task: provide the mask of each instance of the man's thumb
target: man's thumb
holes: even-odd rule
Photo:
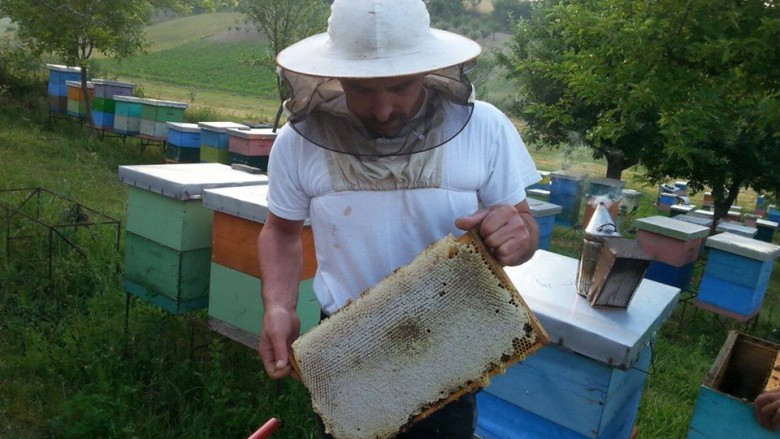
[[[474,213],[463,217],[457,218],[455,222],[456,227],[462,230],[466,231],[480,224],[485,217],[489,214],[487,209],[481,209]]]

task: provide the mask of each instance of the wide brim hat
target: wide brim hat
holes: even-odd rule
[[[332,5],[327,32],[306,38],[288,47],[277,55],[277,64],[283,69],[305,75],[335,78],[374,78],[404,76],[429,72],[464,63],[477,57],[481,51],[479,44],[470,39],[452,32],[431,28],[429,15],[422,0],[337,0]]]

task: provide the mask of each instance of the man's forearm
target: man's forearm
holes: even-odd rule
[[[265,310],[277,307],[281,307],[288,310],[294,310],[297,305],[300,275],[302,268],[302,247],[300,235],[287,234],[274,230],[268,230],[264,228],[258,239],[258,247],[262,285],[262,297]]]

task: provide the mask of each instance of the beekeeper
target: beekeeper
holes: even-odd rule
[[[290,374],[291,343],[299,336],[300,321],[296,313],[302,258],[301,233],[308,218],[313,232],[318,266],[313,286],[324,315],[330,315],[397,268],[411,262],[416,255],[434,241],[478,226],[480,234],[501,264],[516,265],[527,261],[538,247],[538,228],[527,203],[525,188],[541,178],[512,121],[492,105],[474,99],[474,88],[466,76],[482,49],[475,41],[450,32],[431,28],[429,15],[422,0],[335,0],[326,32],[305,39],[283,50],[277,58],[280,75],[291,87],[291,97],[284,103],[289,119],[276,138],[269,160],[269,212],[258,241],[264,311],[259,350],[267,373],[275,380]],[[476,424],[476,399],[469,393],[415,425],[398,438],[471,438]]]

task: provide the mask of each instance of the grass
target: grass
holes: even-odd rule
[[[99,68],[110,76],[120,73],[124,77],[163,82],[171,84],[259,96],[273,97],[275,92],[275,78],[261,67],[242,65],[238,60],[259,56],[265,47],[253,42],[232,42],[196,40],[178,47],[135,57],[121,62],[102,60]]]
[[[123,247],[116,251],[109,236],[85,240],[89,257],[81,257],[61,241],[51,249],[55,266],[50,277],[43,267],[48,251],[43,240],[29,240],[13,248],[9,259],[6,246],[5,211],[0,245],[0,405],[0,437],[31,438],[137,437],[142,438],[200,438],[245,437],[272,415],[286,421],[276,438],[308,438],[314,424],[304,389],[294,381],[270,382],[265,376],[256,353],[206,329],[204,312],[176,318],[140,301],[132,301],[125,333],[125,296],[120,284]],[[42,186],[124,221],[127,190],[115,174],[119,165],[163,162],[159,148],[142,148],[133,140],[99,139],[69,120],[46,120],[43,102],[28,102],[18,105],[4,105],[0,110],[0,188]],[[37,216],[51,223],[62,220],[65,206],[51,202],[45,203]]]

